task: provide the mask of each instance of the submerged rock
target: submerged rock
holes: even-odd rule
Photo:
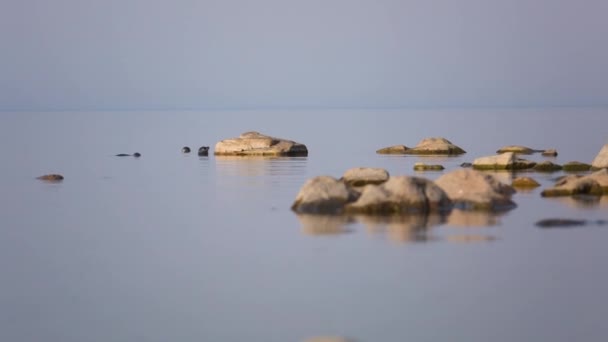
[[[538,163],[533,167],[534,171],[541,172],[554,172],[562,170],[563,166],[550,162],[552,161],[545,161]]]
[[[559,154],[558,153],[556,149],[549,149],[542,151],[541,155],[547,157],[555,157]]]
[[[260,156],[307,156],[308,152],[306,145],[289,140],[269,136],[256,132],[246,132],[236,138],[226,139],[219,142],[215,145],[215,155]]]
[[[510,146],[505,146],[496,151],[497,154],[500,154],[510,152],[518,154],[528,154],[526,155],[532,154],[537,152],[541,152],[541,150],[537,150],[529,148],[529,147],[517,145],[508,145]]]
[[[434,137],[430,138],[426,138],[420,141],[414,148],[407,149],[404,154],[425,155],[458,155],[466,153],[463,149],[455,145],[448,140],[444,138],[440,137]]]
[[[451,210],[451,201],[442,189],[431,181],[423,178],[403,176],[396,177],[390,177],[388,181],[379,185],[369,185],[364,187],[358,199],[354,202],[346,205],[346,212],[352,213],[383,214],[423,213],[434,211]]]
[[[297,195],[291,209],[299,213],[316,213],[335,214],[342,213],[346,204],[356,198],[356,194],[347,186],[345,182],[341,181],[329,176],[318,176],[307,181],[302,187]]]
[[[478,210],[492,210],[496,211],[514,208],[515,204],[511,199],[512,194],[516,193],[512,187],[499,181],[493,176],[489,174],[469,169],[458,169],[440,177],[434,182],[445,191],[449,198],[453,201],[456,208]]]
[[[342,180],[349,185],[354,186],[361,186],[369,184],[381,184],[389,179],[389,173],[385,169],[377,168],[354,168],[346,171],[343,176]]]
[[[407,154],[405,153],[409,148],[404,145],[395,145],[393,146],[387,147],[377,150],[376,153],[381,154]]]
[[[444,166],[437,164],[427,164],[419,162],[416,162],[413,168],[416,171],[440,171],[444,170]]]
[[[591,169],[591,165],[589,164],[584,163],[576,161],[570,161],[572,162],[568,162],[563,165],[563,171],[570,172],[575,172],[588,171]]]
[[[540,186],[540,183],[539,183],[535,180],[529,177],[520,177],[513,179],[511,186],[518,188],[534,188]]]
[[[591,164],[592,168],[597,169],[604,168],[608,168],[608,143],[601,148],[601,149],[597,156],[596,156]]]
[[[64,180],[64,176],[60,174],[47,174],[37,177],[36,178],[40,180],[52,182],[58,182]]]
[[[506,152],[498,155],[482,157],[475,159],[473,163],[473,168],[477,170],[520,170],[529,169],[535,166],[537,164],[535,162],[519,158],[517,158],[516,154],[512,152]]]

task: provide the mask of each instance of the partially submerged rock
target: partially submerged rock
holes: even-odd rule
[[[607,222],[602,220],[592,221],[587,220],[569,219],[553,218],[551,219],[545,219],[538,221],[535,225],[541,228],[567,228],[585,226],[591,224],[603,225]]]
[[[427,164],[420,162],[416,162],[413,168],[416,171],[440,171],[444,170],[444,166],[437,164]]]
[[[604,168],[608,168],[608,143],[601,148],[601,149],[597,156],[596,156],[591,164],[592,168],[597,169]]]
[[[517,158],[516,154],[512,152],[506,152],[494,156],[490,156],[482,157],[475,159],[473,163],[473,168],[477,170],[520,170],[529,169],[535,166],[537,163],[525,159]]]
[[[291,208],[298,213],[314,213],[337,214],[342,213],[346,204],[356,198],[356,195],[344,182],[329,176],[318,176],[307,181],[303,186],[296,197],[296,199]]]
[[[458,155],[466,153],[463,149],[455,145],[448,140],[444,138],[440,137],[434,137],[430,138],[426,138],[422,140],[413,148],[407,149],[404,154],[425,155]]]
[[[37,179],[50,182],[58,182],[64,180],[64,176],[60,174],[47,174],[35,178],[37,178]]]
[[[529,177],[518,177],[514,179],[513,180],[511,185],[514,187],[519,188],[534,188],[540,186],[540,183],[539,183],[535,180]]]
[[[456,208],[467,209],[494,210],[496,211],[510,209],[516,206],[511,199],[512,194],[516,193],[512,187],[499,181],[492,175],[469,169],[458,169],[439,177],[435,182],[438,186],[442,188],[453,202]]]
[[[190,147],[186,146],[185,146],[183,147],[182,148],[182,153],[190,153],[191,151]]]
[[[209,146],[201,146],[198,150],[198,156],[208,156]]]
[[[389,179],[389,173],[385,169],[377,168],[353,168],[346,171],[343,176],[342,180],[349,185],[356,186],[361,186],[369,184],[381,184]]]
[[[553,188],[546,189],[541,192],[541,196],[546,197],[574,196],[575,195],[586,195],[599,196],[603,195],[604,190],[598,181],[592,177],[586,176],[570,175],[561,178],[555,185]]]
[[[547,157],[555,157],[559,154],[558,153],[556,149],[549,149],[542,151],[541,155]]]
[[[543,151],[541,150],[536,150],[525,146],[517,145],[508,145],[510,146],[505,146],[496,151],[497,154],[500,154],[510,152],[518,154],[527,154],[527,155]]]
[[[390,177],[389,180],[379,185],[367,185],[362,191],[358,199],[354,202],[346,205],[346,212],[353,213],[378,214],[390,214],[421,213],[451,209],[451,201],[442,189],[431,181],[423,178],[403,176]]]
[[[308,152],[306,145],[289,140],[269,136],[256,132],[246,132],[235,138],[222,140],[215,145],[215,153],[216,155],[265,156],[306,156]]]
[[[407,154],[405,153],[409,148],[404,145],[395,145],[393,146],[387,147],[377,150],[376,153],[381,154]]]
[[[588,171],[591,169],[591,165],[589,164],[584,163],[576,161],[570,161],[572,162],[568,162],[563,165],[563,171],[570,172],[581,172]]]
[[[539,163],[538,163],[533,167],[534,171],[541,172],[554,172],[562,170],[563,167],[550,161],[544,161]]]

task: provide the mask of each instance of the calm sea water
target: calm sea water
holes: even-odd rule
[[[443,173],[416,173],[411,169],[416,161],[441,162],[451,171],[463,162],[494,153],[501,145],[520,144],[535,148],[557,148],[559,155],[553,162],[591,161],[608,140],[608,109],[571,109],[381,110],[55,113],[0,113],[0,153],[4,157],[0,171],[0,341],[302,341],[315,336],[344,336],[360,341],[605,341],[608,335],[608,273],[606,269],[608,228],[599,226],[570,229],[543,230],[534,226],[537,220],[550,217],[608,219],[608,198],[591,204],[566,199],[541,199],[540,189],[515,194],[516,209],[499,215],[454,213],[447,218],[411,217],[396,219],[296,216],[289,208],[303,182],[322,173],[339,177],[348,168],[362,166],[386,168],[392,175],[420,175],[434,179]],[[195,149],[253,130],[306,143],[311,154],[306,158],[254,159],[187,156],[179,152],[183,145]],[[422,138],[442,135],[469,152],[457,158],[432,158],[376,155],[375,149],[395,144],[415,145]],[[47,184],[34,177],[55,171],[67,177],[61,184]],[[530,174],[546,187],[560,174]],[[141,159],[113,157],[118,153],[130,153],[141,152]],[[497,176],[508,182],[511,174],[501,173]]]

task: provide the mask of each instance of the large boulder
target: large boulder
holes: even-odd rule
[[[591,164],[593,168],[597,169],[604,168],[608,168],[608,144],[607,144],[602,147],[602,148]]]
[[[349,185],[356,186],[361,186],[369,184],[381,184],[389,179],[389,173],[385,169],[377,168],[363,168],[353,168],[346,171],[343,176],[342,180]]]
[[[506,152],[498,155],[482,157],[475,159],[473,163],[473,168],[477,170],[517,170],[528,169],[533,167],[537,164],[535,162],[526,160],[524,159],[518,158],[514,152]]]
[[[451,209],[451,202],[445,192],[429,180],[417,177],[398,176],[389,178],[389,180],[379,185],[369,185],[364,187],[358,199],[354,202],[346,205],[346,212],[352,213],[381,214],[421,213]]]
[[[307,147],[303,144],[288,140],[269,136],[256,132],[246,132],[236,138],[226,139],[215,144],[215,154],[218,155],[266,156],[306,156],[308,153]]]
[[[383,148],[382,148],[376,151],[376,153],[381,154],[405,154],[406,152],[409,148],[404,145],[393,145],[395,146],[391,146]]]
[[[512,187],[499,181],[493,176],[489,174],[469,169],[458,169],[439,177],[435,182],[438,186],[442,188],[448,196],[454,203],[455,207],[462,209],[469,209],[492,210],[496,211],[513,208],[515,204],[510,198],[515,191]]]
[[[296,197],[295,201],[292,206],[292,210],[301,213],[313,213],[336,214],[342,213],[345,205],[356,198],[356,195],[344,182],[329,176],[318,176],[307,181],[302,187]]]
[[[455,145],[448,140],[444,138],[440,137],[434,137],[430,138],[426,138],[422,140],[414,147],[406,150],[404,154],[425,155],[457,155],[467,153],[463,149]]]

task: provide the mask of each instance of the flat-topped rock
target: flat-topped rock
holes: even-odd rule
[[[422,140],[414,147],[406,150],[404,154],[423,155],[457,155],[467,153],[463,149],[455,145],[447,139],[440,137],[432,137],[430,138],[426,138]]]
[[[376,153],[381,154],[407,154],[405,153],[409,148],[404,145],[394,145],[377,150]]]
[[[525,146],[517,145],[509,145],[501,148],[496,151],[497,154],[507,153],[508,152],[512,152],[518,154],[532,154],[537,152],[541,152],[541,150],[536,150]]]
[[[219,142],[215,146],[215,155],[228,155],[251,156],[307,156],[308,152],[306,145],[289,140],[269,136],[256,132],[246,132],[236,138],[226,139]]]
[[[597,169],[604,168],[608,168],[608,143],[601,148],[601,149],[597,156],[596,156],[591,164],[592,168]]]
[[[369,184],[381,184],[389,179],[389,173],[385,169],[377,168],[364,168],[360,167],[347,170],[343,175],[342,180],[349,185],[356,186],[361,186]]]
[[[390,177],[388,181],[379,185],[369,185],[364,187],[359,197],[355,202],[347,204],[345,208],[346,212],[351,213],[378,214],[394,214],[417,213],[423,213],[435,211],[451,210],[451,201],[442,189],[431,181],[424,178],[403,176]]]
[[[569,175],[561,178],[555,183],[554,187],[546,189],[541,192],[541,196],[546,197],[574,196],[575,195],[585,195],[600,196],[604,194],[604,189],[600,183],[600,181],[605,182],[608,190],[608,177],[604,178],[604,175],[599,174],[592,177],[592,175],[585,176],[575,175]]]
[[[537,164],[535,162],[519,158],[518,159],[514,152],[506,152],[494,156],[490,156],[482,157],[475,159],[473,163],[473,168],[477,170],[518,170],[529,169],[535,166]]]
[[[563,171],[570,172],[581,172],[588,171],[591,169],[591,165],[589,164],[584,163],[576,161],[566,162],[562,167],[563,167]]]
[[[512,187],[499,181],[492,175],[478,171],[469,169],[458,169],[439,177],[435,182],[438,186],[442,188],[448,196],[453,202],[456,208],[464,209],[483,210],[493,210],[497,211],[514,208],[515,204],[511,199],[512,194],[516,193]]]
[[[345,182],[341,181],[329,176],[318,176],[307,181],[302,187],[297,195],[291,209],[299,213],[314,213],[335,214],[342,213],[345,205],[356,198],[356,194],[347,186]]]

